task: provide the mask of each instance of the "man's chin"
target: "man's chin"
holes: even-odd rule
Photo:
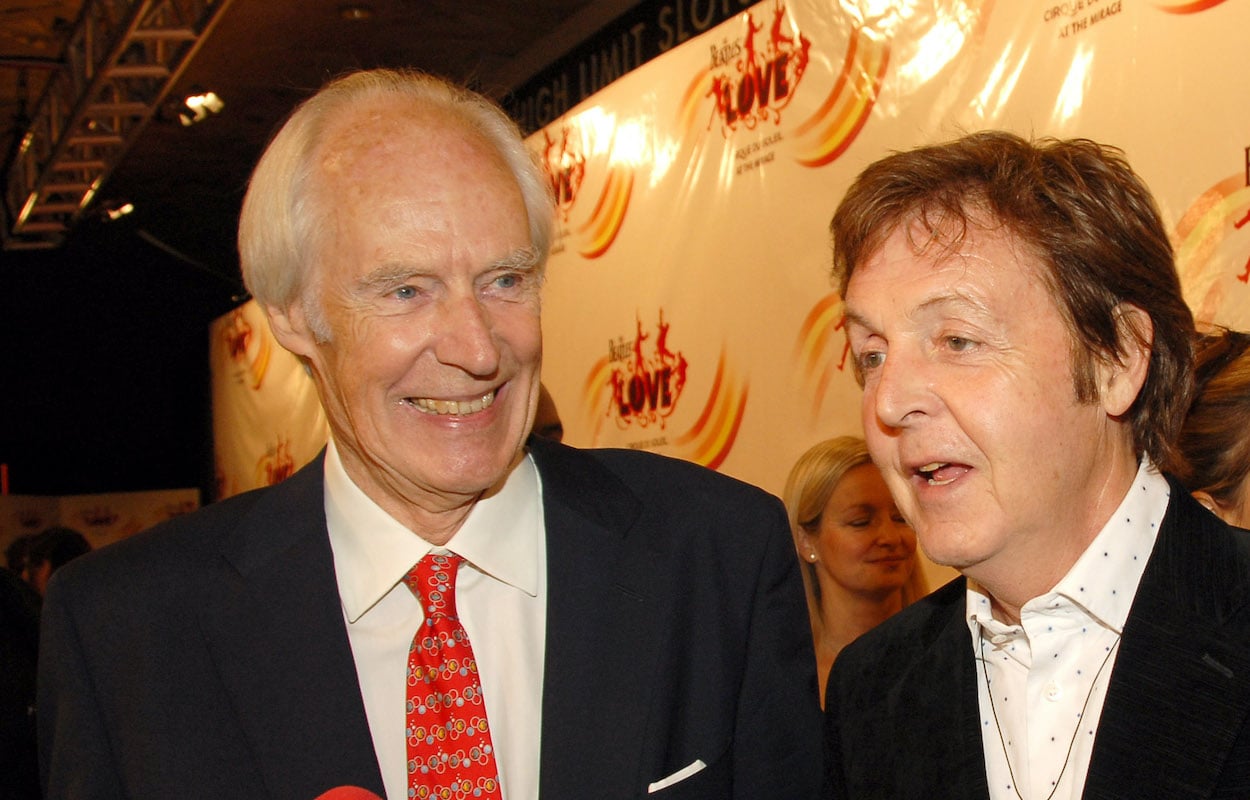
[[[422,482],[437,492],[449,495],[476,497],[492,494],[502,486],[524,456],[524,447],[522,442],[515,450],[479,461],[453,461],[437,474],[431,474],[426,471]]]
[[[939,535],[924,539],[918,533],[917,538],[922,553],[933,563],[941,566],[950,567],[960,571],[978,564],[981,559],[974,557],[967,549],[959,543],[945,540]]]

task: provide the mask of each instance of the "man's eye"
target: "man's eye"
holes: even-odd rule
[[[394,295],[399,299],[414,299],[417,295],[417,291],[415,287],[409,286],[401,286],[394,291]]]
[[[946,343],[949,349],[956,352],[962,352],[971,348],[974,343],[972,340],[957,336],[947,336]]]
[[[885,357],[885,353],[878,351],[867,351],[860,355],[857,362],[861,371],[866,371],[880,367],[884,363]]]
[[[521,277],[514,273],[509,273],[498,276],[494,282],[497,288],[504,289],[510,289],[515,288],[521,284]]]

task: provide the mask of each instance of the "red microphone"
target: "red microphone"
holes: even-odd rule
[[[383,800],[380,796],[366,789],[354,786],[340,786],[331,789],[318,796],[315,800]]]

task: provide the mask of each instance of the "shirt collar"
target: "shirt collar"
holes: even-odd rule
[[[332,439],[328,445],[324,464],[325,512],[341,600],[349,622],[355,622],[386,595],[422,557],[434,548],[399,522],[368,497],[348,476]],[[545,551],[541,539],[544,534],[540,478],[529,454],[511,471],[499,491],[476,502],[464,522],[444,548],[458,554],[479,571],[536,597],[539,586],[539,559]]]
[[[1143,457],[1130,489],[1102,529],[1068,572],[1050,591],[1025,603],[1020,614],[1044,613],[1049,609],[1075,605],[1085,614],[1117,632],[1122,631],[1148,559],[1152,551],[1170,499],[1170,486],[1150,460]],[[967,583],[966,616],[969,627],[974,636],[979,636],[978,628],[985,627],[987,636],[999,636],[1016,626],[1007,626],[993,619],[990,612],[990,599],[982,587],[970,579]]]
[[[1147,562],[1152,551],[1170,499],[1170,486],[1149,459],[1143,458],[1130,490],[1097,536],[1072,568],[1050,593],[1029,603],[1041,608],[1062,598],[1084,609],[1087,614],[1118,632],[1122,631]]]

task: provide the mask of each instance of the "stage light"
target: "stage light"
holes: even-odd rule
[[[349,21],[360,21],[371,19],[374,15],[373,9],[367,5],[359,3],[342,4],[339,8],[339,14],[342,19]]]
[[[224,107],[224,102],[213,91],[191,95],[185,98],[182,109],[178,115],[180,121],[183,126],[190,126],[206,119],[213,114],[219,113]]]
[[[119,202],[114,204],[111,204],[103,209],[105,215],[109,221],[115,221],[123,217],[132,213],[135,209],[134,203],[128,202]]]

